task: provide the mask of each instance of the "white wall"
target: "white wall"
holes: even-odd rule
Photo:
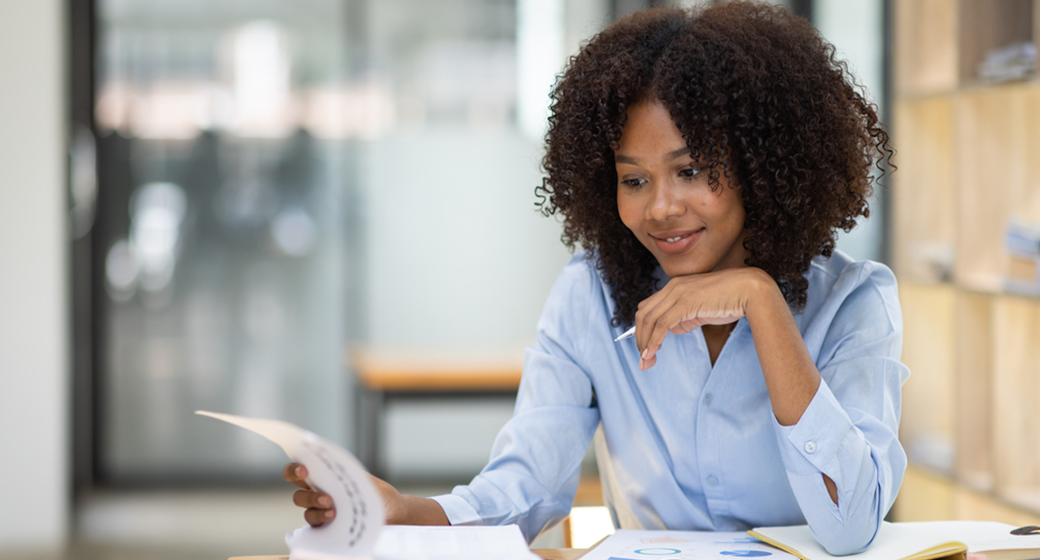
[[[0,0],[0,557],[13,550],[56,553],[64,544],[68,528],[69,505],[68,412],[68,314],[65,203],[64,2],[57,0]]]

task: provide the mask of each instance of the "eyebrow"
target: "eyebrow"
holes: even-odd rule
[[[666,154],[664,161],[670,161],[691,152],[687,146]],[[639,164],[636,159],[620,154],[616,154],[615,157],[616,162],[637,165]]]

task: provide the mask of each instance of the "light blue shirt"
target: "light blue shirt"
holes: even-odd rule
[[[528,348],[514,415],[497,437],[488,466],[468,485],[456,487],[450,495],[436,497],[453,525],[517,523],[529,541],[567,516],[575,497],[581,461],[600,423],[610,463],[599,467],[616,481],[603,491],[615,524],[626,528],[732,531],[761,526],[809,524],[817,540],[834,555],[861,551],[869,544],[897,494],[907,461],[897,437],[902,385],[910,373],[901,362],[902,322],[895,278],[888,268],[876,262],[856,262],[837,250],[831,259],[815,258],[810,268],[807,306],[793,317],[823,380],[797,425],[781,427],[774,417],[748,322],[741,318],[712,367],[701,329],[666,337],[653,368],[641,372],[635,338],[614,342],[624,329],[611,327],[614,305],[609,288],[583,253],[572,258],[554,285],[538,325],[536,343]],[[838,506],[830,498],[820,473],[832,478],[838,490]]]

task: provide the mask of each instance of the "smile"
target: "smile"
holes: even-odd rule
[[[699,239],[700,233],[704,231],[703,228],[695,231],[678,231],[664,232],[659,235],[650,235],[658,249],[663,253],[668,254],[676,254],[684,252]]]

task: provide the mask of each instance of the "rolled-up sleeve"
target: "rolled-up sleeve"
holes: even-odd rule
[[[514,415],[497,436],[488,465],[469,484],[455,487],[450,495],[436,497],[452,524],[473,524],[496,525],[516,523],[529,541],[565,518],[571,509],[578,484],[581,463],[600,418],[594,403],[592,382],[580,365],[589,310],[587,303],[593,292],[589,268],[577,256],[564,270],[551,292],[540,320],[535,344],[526,350],[523,374]]]
[[[871,543],[900,486],[906,465],[906,457],[897,437],[902,385],[910,372],[899,360],[902,342],[902,324],[894,278],[887,268],[872,263],[858,270],[855,278],[844,279],[852,285],[848,295],[836,310],[817,363],[822,383],[798,423],[792,426],[782,426],[774,420],[780,451],[794,494],[815,538],[830,554],[843,555],[862,551]],[[821,474],[831,478],[837,489],[837,506],[830,498]]]

